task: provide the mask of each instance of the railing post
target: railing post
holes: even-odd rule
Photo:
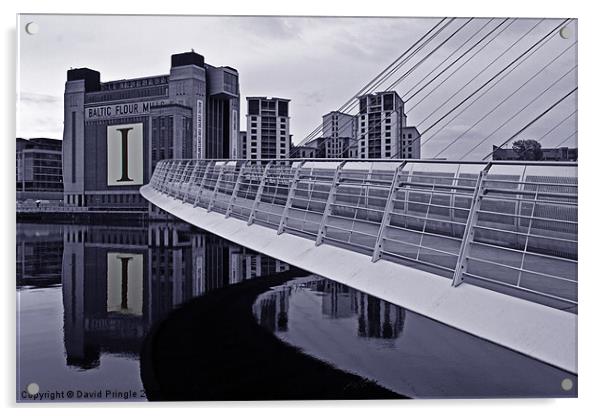
[[[178,167],[178,169],[175,174],[174,176],[173,185],[171,189],[170,195],[174,197],[176,200],[178,197],[178,191],[182,182],[182,177],[183,177],[189,162],[186,162],[182,161]]]
[[[375,262],[382,257],[382,247],[385,231],[390,222],[391,214],[394,204],[394,197],[401,181],[402,171],[407,162],[403,161],[396,169],[394,175],[387,199],[381,222],[373,251],[372,262]]]
[[[450,191],[452,194],[450,197],[450,213],[449,217],[452,222],[455,220],[455,212],[456,200],[457,188],[460,182],[460,177],[459,177],[462,164],[459,163],[454,177],[452,181],[452,186],[456,186]],[[453,236],[453,225],[450,225],[450,232]]]
[[[326,227],[326,222],[328,217],[331,213],[332,209],[332,204],[336,190],[337,185],[338,185],[342,168],[346,163],[348,161],[342,161],[337,167],[333,176],[333,180],[332,184],[330,188],[320,225],[318,229],[316,241],[316,247],[322,244],[325,233]]]
[[[163,192],[167,195],[169,195],[169,186],[175,174],[176,169],[177,171],[177,167],[180,163],[174,160],[170,165],[169,168],[169,172],[164,183],[163,188]]]
[[[223,166],[222,164],[213,192],[213,193],[208,204],[207,211],[207,212],[211,212],[214,205],[219,186],[221,181],[228,162],[224,162]]]
[[[180,177],[177,190],[174,194],[176,198],[180,198],[181,197],[181,193],[188,170],[193,163],[196,161],[192,160],[191,160],[186,163],[186,164],[184,168]]]
[[[198,176],[197,171],[198,173],[199,168],[202,164],[202,160],[200,159],[196,159],[195,164],[195,166],[191,174],[189,179],[188,186],[183,196],[183,200],[184,202],[188,202],[188,197],[196,174]]]
[[[520,182],[518,186],[517,201],[515,205],[515,216],[514,221],[515,219],[516,242],[518,243],[518,233],[520,229],[521,220],[520,216],[522,212],[522,203],[525,196],[521,193],[525,187],[524,185],[526,177],[527,164],[525,164],[523,171],[519,180]]]
[[[226,211],[225,218],[229,218],[231,214],[233,205],[236,199],[236,196],[240,188],[240,187],[244,173],[244,171],[249,162],[247,161],[246,161],[242,163],[237,179],[236,183],[233,190],[229,203]]]
[[[249,217],[247,224],[250,225],[254,223],[255,217],[255,213],[260,200],[267,177],[268,172],[274,162],[270,160],[267,164],[263,172],[261,180],[256,195]]]
[[[175,181],[178,174],[183,163],[184,162],[180,161],[177,166],[172,176],[172,183],[171,188],[168,188],[167,196],[172,196],[172,192],[176,191],[175,190]]]
[[[408,174],[408,176],[406,185],[410,185],[404,190],[404,227],[407,228],[408,226],[409,204],[410,200],[409,196],[410,190],[410,186],[411,186],[410,182],[413,172],[413,167],[412,165],[411,171],[411,173],[409,169]]]
[[[483,182],[491,166],[491,162],[489,162],[479,174],[476,182],[470,209],[468,216],[459,252],[455,270],[453,277],[452,284],[455,287],[462,283],[464,278],[463,274],[467,268],[469,253],[470,255],[470,247],[474,237],[474,225],[476,221],[478,211],[480,208],[484,193],[484,189]]]
[[[305,163],[303,160],[297,167],[296,169],[290,186],[286,204],[283,211],[278,229],[277,234],[281,234],[284,232],[287,222],[288,212],[292,204],[292,200],[293,200],[296,189],[297,184],[299,181],[300,173],[301,169]]]
[[[369,165],[366,181],[369,184],[372,179],[374,167],[374,162],[371,162]],[[367,208],[368,207],[369,201],[369,195],[368,188],[366,188],[367,190],[364,196],[364,204]]]
[[[532,226],[538,201],[538,197],[540,188],[540,184],[536,184],[535,187],[536,187],[533,202],[531,213],[529,220],[529,224],[527,232],[525,238],[525,242],[521,259],[521,263],[520,267],[516,286],[521,288],[521,281],[524,269],[525,264],[525,260],[529,243],[529,238],[531,235],[532,230]]]
[[[171,168],[175,162],[167,160],[165,164],[165,174],[160,184],[158,189],[161,193],[165,193],[165,191],[167,184],[168,177],[171,171]]]
[[[158,179],[158,174],[160,174],[161,170],[160,171],[161,165],[161,161],[159,161],[152,172],[150,181],[149,182],[149,183],[153,189]]]
[[[152,174],[150,183],[153,189],[155,189],[158,184],[160,180],[160,176],[161,176],[163,172],[162,168],[163,162],[162,160],[157,163],[157,164],[154,169]]]
[[[152,173],[150,182],[149,183],[154,190],[156,184],[158,180],[158,177],[161,173],[161,167],[162,161],[159,161],[155,167],[155,168]]]
[[[212,165],[212,161],[209,161],[209,162],[206,167],[199,187],[199,191],[198,191],[193,204],[193,207],[196,207],[198,205],[199,199],[202,195],[205,183],[209,172]],[[213,162],[213,166],[215,166],[215,162]]]
[[[165,188],[167,181],[167,177],[169,176],[169,172],[173,163],[170,159],[165,162],[165,174],[161,180],[161,182],[159,185],[159,191],[163,193],[165,192]]]
[[[156,169],[158,168],[160,169],[154,184],[155,189],[159,190],[161,186],[165,179],[167,173],[167,169],[168,163],[164,160],[159,162],[159,164]]]

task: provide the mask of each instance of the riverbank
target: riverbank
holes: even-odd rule
[[[248,281],[204,295],[185,304],[170,313],[165,320],[156,325],[146,337],[140,359],[141,375],[148,400],[233,400],[398,399],[403,397],[359,376],[342,371],[303,353],[298,349],[279,340],[270,332],[258,325],[251,309],[257,296],[272,287],[307,273],[300,270],[293,270],[280,274]]]

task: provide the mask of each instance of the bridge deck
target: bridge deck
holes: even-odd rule
[[[426,161],[376,163],[372,162],[283,162],[277,165],[234,161],[201,161],[164,161],[159,164],[151,183],[158,190],[196,205],[284,232],[364,253],[375,260],[384,259],[413,266],[452,279],[455,285],[465,282],[577,313],[577,192],[576,167],[563,164],[486,165],[438,162],[422,166]]]
[[[536,310],[555,318],[546,322],[547,328],[561,329],[564,337],[574,338],[574,321],[577,310],[577,187],[576,164],[555,163],[465,162],[419,160],[397,161],[350,160],[342,161],[265,161],[168,160],[158,163],[149,185],[140,191],[153,203],[177,216],[180,205],[190,209],[181,218],[219,235],[290,263],[357,288],[432,317],[431,302],[443,302],[441,297],[459,300],[458,295],[480,307],[467,309],[478,315],[495,305],[494,314],[504,313],[522,321],[530,321],[528,314]],[[436,319],[480,335],[484,330],[478,323],[436,315]],[[514,330],[512,321],[494,320],[494,332],[526,333]],[[530,354],[532,350],[523,343],[501,336],[503,344]],[[425,275],[445,289],[443,293],[430,287],[424,294],[420,288]],[[562,345],[549,346],[543,357],[555,349],[568,347],[568,356],[575,352],[573,338]],[[228,224],[237,224],[236,235],[228,237],[220,230]],[[393,300],[382,295],[392,287],[404,288]],[[262,245],[269,246],[276,241],[275,252],[264,252]],[[379,276],[381,272],[396,280],[395,284]],[[360,287],[352,285],[361,269]],[[204,220],[215,217],[223,221],[205,224]],[[259,247],[252,240],[266,234]],[[291,253],[281,252],[287,241],[293,242],[287,249]],[[479,300],[464,297],[468,293],[478,294]],[[521,311],[517,315],[507,308],[509,304]],[[411,284],[400,275],[413,276]],[[572,360],[564,356],[563,366]],[[556,318],[560,326],[550,325]],[[511,326],[502,330],[497,324]],[[499,301],[488,304],[483,299]]]
[[[318,246],[311,240],[292,234],[285,233],[278,235],[274,230],[258,224],[247,225],[246,221],[234,218],[225,218],[223,214],[206,210],[159,193],[146,186],[140,190],[143,196],[158,207],[196,226],[234,242],[313,273],[326,277],[444,323],[525,354],[571,372],[577,373],[576,350],[577,315],[472,285],[451,286],[449,279],[424,271],[385,260],[372,263],[369,256],[339,247],[325,244]]]

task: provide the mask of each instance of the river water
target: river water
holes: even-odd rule
[[[183,223],[159,222],[142,226],[17,223],[17,401],[45,400],[117,400],[146,401],[140,374],[139,351],[149,330],[177,306],[191,299],[220,288],[287,270],[288,265],[244,248]],[[552,397],[576,394],[576,377],[321,277],[307,275],[260,295],[254,308],[258,323],[274,332],[275,336],[336,367],[374,380],[381,385],[409,397],[535,396]],[[559,384],[568,377],[574,384],[572,391],[563,391]]]

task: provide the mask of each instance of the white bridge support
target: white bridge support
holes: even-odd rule
[[[563,163],[473,162],[415,160],[395,161],[322,160],[234,161],[160,161],[149,185],[142,187],[140,193],[154,205],[193,225],[243,246],[351,287],[573,373],[577,373],[577,195],[576,164]]]

